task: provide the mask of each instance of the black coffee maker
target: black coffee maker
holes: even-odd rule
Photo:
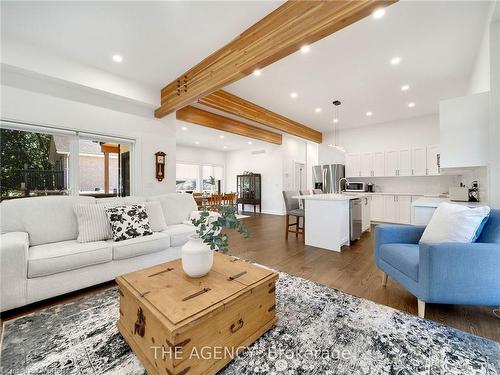
[[[374,192],[374,184],[372,183],[368,183],[367,186],[367,192],[372,192],[370,193]]]
[[[479,194],[478,181],[473,181],[469,190],[469,194],[468,192],[469,198],[469,202],[479,202]]]

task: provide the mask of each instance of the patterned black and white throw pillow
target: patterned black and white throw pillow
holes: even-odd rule
[[[120,206],[106,208],[106,213],[110,223],[114,241],[120,241],[143,236],[151,235],[154,233],[151,229],[147,213],[144,205],[140,204],[136,204],[132,205]]]

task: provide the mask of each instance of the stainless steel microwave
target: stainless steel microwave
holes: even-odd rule
[[[346,183],[346,186],[345,191],[352,192],[363,192],[367,191],[367,184],[364,182],[350,182],[350,181]]]

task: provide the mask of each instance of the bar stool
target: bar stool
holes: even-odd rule
[[[289,233],[295,233],[296,237],[300,234],[304,235],[304,228],[305,218],[304,209],[299,208],[299,200],[291,197],[299,195],[297,191],[283,191],[283,195],[285,203],[286,211],[286,239],[288,239]],[[290,223],[290,216],[295,216],[295,223]],[[302,226],[300,226],[300,218],[302,218]],[[295,230],[290,228],[291,226],[295,226]]]

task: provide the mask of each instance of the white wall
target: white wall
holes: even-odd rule
[[[216,165],[225,166],[226,162],[226,152],[212,150],[204,148],[198,147],[192,147],[178,144],[177,146],[176,153],[177,157],[176,158],[178,162],[187,162],[199,164]]]
[[[104,134],[121,137],[133,138],[137,140],[136,149],[137,164],[139,167],[136,171],[136,194],[143,195],[150,195],[166,193],[175,191],[175,135],[176,121],[174,113],[160,120],[120,112],[84,103],[78,102],[10,86],[1,85],[2,95],[1,101],[2,109],[2,118],[24,122],[42,124],[82,131]],[[158,151],[164,151],[167,155],[166,179],[159,183],[155,178],[155,158],[154,153]]]
[[[500,209],[500,119],[500,5],[497,3],[497,11],[498,17],[490,26],[490,38],[491,76],[490,105],[491,111],[490,138],[489,175],[489,179],[490,203],[491,207]]]
[[[251,150],[233,151],[227,152],[226,157],[226,183],[227,191],[236,191],[236,176],[246,171],[250,171],[256,173],[260,173],[262,180],[262,212],[272,214],[283,214],[284,208],[282,193],[283,187],[283,147],[275,145],[267,145],[269,146],[259,147]],[[255,154],[252,152],[261,152]]]

